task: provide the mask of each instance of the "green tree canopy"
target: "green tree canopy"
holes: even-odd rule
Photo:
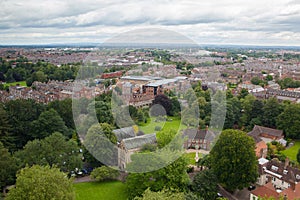
[[[91,174],[91,178],[97,181],[100,181],[113,180],[117,179],[120,174],[119,171],[110,167],[105,166],[101,166],[93,170]]]
[[[205,170],[196,174],[191,185],[191,188],[194,193],[198,195],[197,196],[202,198],[206,200],[215,200],[217,196],[218,188],[218,181],[215,175],[212,171],[213,170]]]
[[[276,124],[278,129],[284,130],[286,137],[294,139],[299,139],[300,137],[300,104],[289,104],[288,106],[287,104],[283,112],[278,116]]]
[[[31,166],[36,164],[41,165],[51,165],[49,166],[55,165],[63,171],[70,171],[76,168],[81,168],[82,164],[81,158],[82,156],[79,151],[79,148],[74,140],[68,140],[61,134],[56,132],[52,134],[52,135],[41,140],[35,140],[28,142],[25,146],[23,150],[16,152],[15,156],[20,159],[23,166],[27,165]]]
[[[34,128],[33,131],[34,137],[40,139],[44,138],[50,135],[55,132],[59,132],[68,137],[71,137],[72,132],[66,127],[65,123],[58,113],[53,109],[51,107],[51,109],[42,113],[41,114],[38,119],[32,122]]]
[[[236,189],[241,189],[250,185],[250,184],[255,182],[258,175],[257,166],[257,159],[255,153],[255,143],[253,139],[241,131],[228,129],[222,132],[218,140],[213,148],[210,153],[211,163],[211,167],[218,179],[221,184],[230,191],[234,191]]]
[[[6,148],[5,149],[3,145],[0,141],[0,189],[4,186],[11,184],[13,184],[15,179],[15,175],[17,170],[17,166],[16,161],[8,151]]]
[[[73,181],[67,178],[66,174],[60,172],[58,168],[51,168],[48,166],[42,166],[36,165],[31,167],[32,168],[27,167],[21,170],[17,175],[16,187],[10,190],[6,199],[9,200],[48,200],[52,199],[69,200],[75,200],[75,193],[73,187]]]

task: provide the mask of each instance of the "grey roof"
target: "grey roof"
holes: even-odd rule
[[[212,142],[216,136],[217,135],[213,132],[209,130],[190,129],[186,129],[183,134],[183,136],[189,138],[187,139],[196,140],[201,140],[206,139],[204,140],[210,141]]]
[[[112,131],[115,135],[117,137],[117,141],[119,142],[124,139],[135,137],[135,135],[133,127],[124,127],[126,128],[116,129]]]
[[[262,134],[266,134],[272,136],[278,137],[278,138],[283,136],[283,131],[281,130],[274,129],[266,127],[255,125],[252,131],[248,133],[248,135],[253,137],[255,139],[256,143],[260,142],[262,140],[259,138],[261,135]]]
[[[122,141],[124,144],[125,149],[129,150],[132,149],[141,148],[143,145],[148,144],[152,144],[156,143],[156,135],[155,133],[153,134],[148,134],[140,136],[132,137],[134,138],[129,138],[125,139]]]
[[[155,87],[156,87],[167,84],[176,82],[178,80],[176,79],[163,79],[161,80],[157,80],[150,83],[146,84],[146,86]]]

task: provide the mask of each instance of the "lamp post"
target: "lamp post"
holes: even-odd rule
[[[195,145],[196,153],[195,158],[196,164],[199,160],[199,157],[198,153],[199,145]]]

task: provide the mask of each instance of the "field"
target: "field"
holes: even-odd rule
[[[155,119],[157,118],[151,117],[153,118],[149,118],[147,123],[145,124],[141,124],[139,127],[140,130],[147,134],[153,133],[158,131],[155,131],[155,127],[158,126],[162,128],[162,131],[166,131],[172,129],[173,129],[177,131],[183,129],[187,128],[186,127],[185,125],[181,124],[181,120],[179,118],[173,117],[168,117],[168,120],[164,122],[155,122]]]
[[[74,184],[74,186],[76,194],[76,200],[125,200],[127,199],[127,195],[125,190],[125,186],[126,185],[121,182],[116,181],[114,182],[105,182],[99,183],[95,182],[79,183]]]
[[[26,81],[22,81],[20,82],[6,83],[5,82],[4,87],[9,86],[16,86],[18,84],[21,86],[26,86],[27,87]]]
[[[300,141],[296,141],[292,147],[281,152],[283,153],[283,154],[287,156],[290,160],[297,161],[297,155],[298,151],[300,148]]]

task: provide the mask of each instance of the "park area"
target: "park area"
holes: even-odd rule
[[[13,86],[20,85],[18,86],[23,86],[27,87],[26,81],[20,81],[20,82],[6,83],[2,85],[5,87]]]
[[[157,118],[153,117],[152,118],[148,118],[147,123],[140,124],[139,129],[145,133],[148,134],[149,134],[160,131],[156,128],[160,127],[162,131],[168,131],[172,129],[176,131],[181,130],[186,128],[186,126],[182,124],[181,123],[181,119],[177,117],[169,117],[164,121],[158,121]]]
[[[103,199],[108,200],[126,200],[127,196],[125,188],[126,187],[124,183],[117,181],[114,181],[110,182],[104,182],[98,183],[100,182],[95,182],[75,183],[74,185],[76,196],[76,200],[99,200]]]
[[[300,141],[295,141],[293,146],[281,152],[291,160],[297,162],[297,155],[298,151],[300,148]]]

